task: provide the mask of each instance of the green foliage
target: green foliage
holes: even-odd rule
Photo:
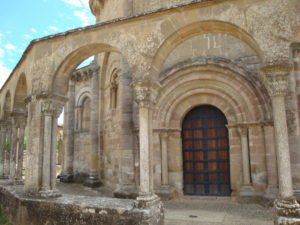
[[[0,208],[0,225],[12,225],[4,214],[2,210]]]

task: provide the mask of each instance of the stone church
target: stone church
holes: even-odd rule
[[[243,196],[275,199],[274,207],[276,211],[275,224],[300,224],[300,206],[295,199],[300,190],[300,27],[300,0],[111,0],[90,0],[90,8],[96,18],[96,25],[71,30],[32,41],[0,92],[1,131],[0,140],[0,176],[15,184],[24,181],[23,191],[25,195],[37,198],[59,198],[61,194],[56,187],[57,180],[56,161],[57,120],[62,111],[64,116],[62,170],[58,177],[60,182],[68,183],[75,182],[91,188],[102,186],[110,188],[116,199],[124,198],[135,199],[135,208],[143,215],[140,224],[162,224],[163,210],[160,198],[169,199],[187,196]],[[78,69],[81,63],[93,55],[95,59],[88,65]],[[24,135],[26,126],[28,131],[26,154],[24,158]],[[114,224],[136,224],[123,222]],[[25,170],[25,179],[21,176]]]

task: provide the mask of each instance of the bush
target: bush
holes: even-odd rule
[[[12,225],[4,214],[1,208],[0,210],[0,225]]]

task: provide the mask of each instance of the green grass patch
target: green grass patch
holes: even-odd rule
[[[1,208],[0,210],[0,225],[12,225],[4,214]]]

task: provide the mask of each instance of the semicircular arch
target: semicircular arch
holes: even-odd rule
[[[72,52],[63,60],[58,68],[55,73],[52,83],[52,90],[54,93],[63,95],[68,92],[67,91],[68,85],[68,80],[70,79],[70,75],[81,62],[90,57],[104,52],[119,52],[117,49],[107,44],[99,43],[92,43],[94,44],[90,44],[82,46],[78,48]]]
[[[192,108],[198,105],[209,104],[219,108],[226,116],[230,124],[259,122],[271,119],[271,109],[266,96],[260,89],[256,87],[242,76],[230,70],[223,67],[219,68],[215,65],[206,65],[204,66],[194,66],[180,70],[169,76],[161,83],[163,87],[156,102],[156,109],[154,113],[154,120],[158,122],[153,126],[156,128],[167,128],[180,129],[181,125],[181,121],[185,114]]]
[[[164,63],[170,53],[180,44],[189,39],[193,37],[210,33],[220,33],[230,35],[240,40],[248,45],[257,55],[260,61],[263,62],[263,55],[261,49],[258,44],[252,36],[247,32],[241,28],[233,24],[227,22],[214,20],[208,20],[206,21],[201,21],[190,24],[178,30],[169,36],[161,45],[157,51],[153,59],[151,69],[151,73],[154,77],[154,79],[157,78]]]

